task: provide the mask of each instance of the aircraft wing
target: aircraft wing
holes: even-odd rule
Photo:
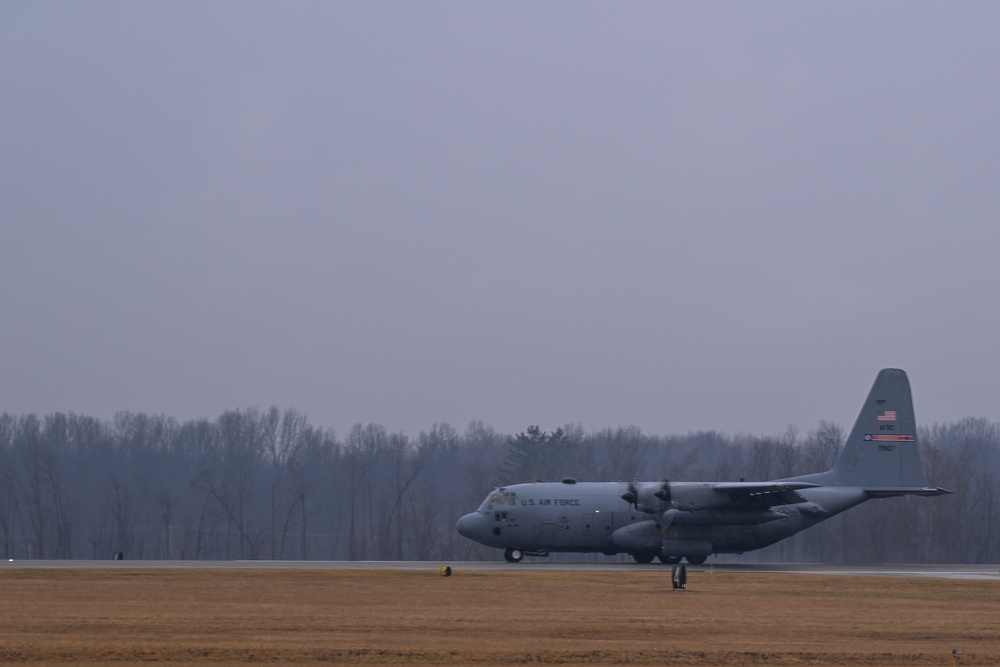
[[[820,485],[804,482],[721,482],[713,485],[714,490],[728,494],[735,505],[754,505],[770,507],[782,505],[803,503],[807,500],[797,493],[798,490],[818,487]]]
[[[873,497],[889,497],[905,495],[934,496],[954,493],[952,491],[938,487],[863,487],[865,493]]]
[[[713,484],[713,488],[717,490],[729,493],[756,493],[795,490],[814,488],[821,486],[816,484],[804,482],[771,482],[721,482]]]

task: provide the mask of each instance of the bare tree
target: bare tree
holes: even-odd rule
[[[817,428],[809,432],[803,444],[806,467],[811,471],[825,471],[833,468],[845,440],[845,436],[843,428],[836,424],[821,419]]]

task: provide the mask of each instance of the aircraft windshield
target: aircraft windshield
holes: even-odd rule
[[[480,507],[480,509],[492,509],[496,507],[514,506],[516,503],[516,494],[512,492],[505,492],[495,491],[488,496]]]

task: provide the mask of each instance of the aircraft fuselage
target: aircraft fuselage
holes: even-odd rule
[[[866,499],[863,490],[846,488],[820,488],[800,490],[797,499],[804,501],[771,507],[754,506],[734,507],[721,503],[688,510],[674,508],[652,514],[642,511],[622,497],[628,492],[629,484],[622,482],[565,482],[516,484],[493,490],[475,512],[462,517],[457,527],[461,534],[485,545],[540,555],[552,552],[631,553],[641,560],[662,554],[700,559],[713,553],[739,553],[764,547],[809,527]],[[675,482],[670,485],[675,494],[712,492],[711,484]]]

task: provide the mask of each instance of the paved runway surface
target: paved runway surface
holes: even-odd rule
[[[6,568],[166,568],[189,569],[207,568],[254,569],[284,568],[289,569],[368,569],[437,571],[446,564],[454,571],[580,571],[625,572],[662,570],[669,573],[671,566],[654,564],[644,565],[625,563],[573,563],[538,560],[526,560],[518,564],[484,561],[458,562],[402,561],[209,561],[187,560],[166,561],[148,560],[13,560],[6,563]],[[989,580],[1000,581],[1000,565],[851,565],[793,564],[708,564],[698,566],[688,565],[689,572],[766,573],[790,573],[866,576],[887,576]]]

